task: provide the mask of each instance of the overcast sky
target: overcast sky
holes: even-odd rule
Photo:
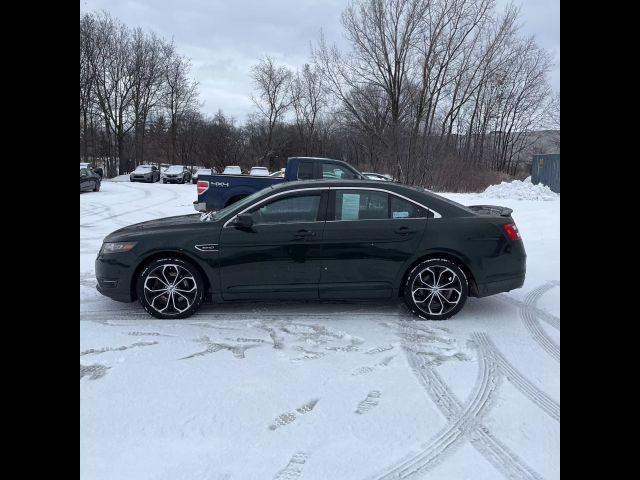
[[[204,103],[202,111],[211,115],[220,109],[240,122],[245,122],[247,114],[255,110],[249,98],[253,88],[250,76],[250,67],[266,54],[295,69],[309,61],[311,42],[316,42],[322,29],[328,41],[344,45],[339,17],[349,0],[100,0],[80,0],[81,13],[104,10],[130,26],[139,26],[168,39],[173,38],[179,52],[192,60],[192,75],[199,83],[200,100]],[[522,33],[535,36],[538,44],[549,51],[556,64],[550,78],[554,91],[560,91],[560,37],[559,30],[560,0],[518,0],[514,3],[521,6]],[[497,0],[498,8],[502,11],[508,0]]]

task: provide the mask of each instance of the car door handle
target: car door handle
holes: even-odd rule
[[[300,230],[294,234],[294,238],[296,239],[300,239],[308,237],[313,237],[316,235],[315,232],[307,230]]]
[[[396,234],[405,236],[411,234],[413,234],[417,232],[417,230],[408,228],[409,227],[401,227],[395,230],[395,232]]]

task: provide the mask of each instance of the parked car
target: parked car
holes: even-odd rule
[[[145,182],[152,183],[160,181],[160,172],[156,166],[152,165],[139,165],[130,175],[130,182]]]
[[[254,166],[256,167],[252,167],[250,171],[250,175],[255,176],[269,176],[269,171],[266,167]]]
[[[80,162],[80,169],[87,168],[91,170],[98,175],[102,180],[103,176],[103,172],[102,168],[96,168],[93,164],[85,162]]]
[[[262,190],[210,216],[209,221],[202,221],[199,214],[178,216],[144,222],[117,230],[106,237],[95,262],[98,291],[114,300],[129,302],[138,299],[146,311],[157,318],[185,318],[196,312],[205,299],[217,302],[253,299],[310,299],[403,298],[409,310],[422,319],[445,320],[461,310],[468,297],[482,297],[522,287],[525,278],[526,256],[523,243],[509,208],[482,205],[467,207],[429,192],[390,182],[340,180],[288,182]]]
[[[377,173],[369,172],[362,172],[362,173],[366,178],[371,180],[388,181],[393,181],[393,179],[389,176]]]
[[[196,185],[198,177],[200,174],[205,175],[211,175],[215,173],[215,169],[212,169],[198,168],[192,177],[192,183]]]
[[[98,192],[100,188],[101,184],[101,177],[95,172],[89,168],[80,168],[80,192],[87,191],[91,191]]]
[[[224,175],[241,175],[242,173],[241,168],[238,166],[225,166],[225,167],[222,173]]]
[[[191,173],[185,166],[181,165],[171,165],[163,172],[162,177],[162,182],[165,183],[181,183],[179,184],[188,183],[191,181]]]
[[[260,190],[267,187],[284,182],[311,179],[364,179],[363,175],[347,163],[343,161],[323,158],[301,157],[290,157],[283,177],[266,177],[244,176],[239,177],[216,175],[200,177],[197,184],[198,199],[194,203],[194,208],[198,211],[216,211]]]

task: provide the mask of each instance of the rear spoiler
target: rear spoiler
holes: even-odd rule
[[[477,213],[483,215],[494,215],[506,217],[510,217],[513,211],[512,209],[505,207],[490,205],[475,205],[466,207]]]

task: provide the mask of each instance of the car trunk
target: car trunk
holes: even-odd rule
[[[499,216],[506,217],[510,217],[513,211],[511,208],[499,206],[491,205],[474,205],[466,207],[478,214],[483,215]]]

